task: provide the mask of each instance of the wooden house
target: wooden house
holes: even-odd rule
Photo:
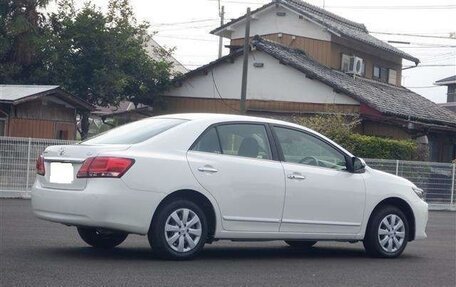
[[[92,105],[65,91],[58,86],[44,85],[0,85],[0,136],[23,137],[74,140],[76,137],[76,117],[78,112],[88,112],[93,109]]]

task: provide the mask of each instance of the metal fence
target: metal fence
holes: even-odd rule
[[[47,146],[54,145],[62,145],[75,143],[75,141],[69,141],[46,139],[16,138],[9,137],[0,137],[0,197],[28,197],[35,178],[35,163],[37,158]],[[406,178],[413,182],[419,187],[425,190],[425,198],[428,203],[455,208],[456,207],[455,188],[455,164],[447,163],[423,162],[374,159],[366,159],[367,164],[371,167],[380,170]]]
[[[0,137],[0,197],[29,197],[31,187],[35,179],[36,174],[35,167],[36,160],[47,146],[72,144],[75,141],[70,141],[49,139],[45,139],[10,137]]]
[[[424,162],[414,161],[388,160],[380,159],[366,159],[366,163],[373,168],[403,177],[409,180],[425,191],[425,200],[429,203],[438,206],[453,208],[456,208],[455,187],[455,169],[456,165],[451,163]]]

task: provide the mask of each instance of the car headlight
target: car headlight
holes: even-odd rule
[[[419,198],[424,199],[425,193],[423,189],[416,187],[412,187],[412,188],[415,193]]]

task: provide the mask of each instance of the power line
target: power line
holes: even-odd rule
[[[429,47],[421,46],[400,46],[402,47],[398,47],[396,48],[403,49],[430,49],[437,48],[439,49],[452,48],[456,47],[456,46],[427,46]]]
[[[424,65],[412,66],[406,66],[402,69],[408,69],[414,67],[412,68],[429,67],[455,67],[456,65],[454,64],[422,64]]]
[[[197,67],[202,66],[207,64],[208,63],[200,64],[195,64],[187,63],[183,63],[184,66],[188,66]]]
[[[429,57],[420,57],[420,59],[424,60],[421,62],[431,62],[429,61],[435,62],[439,62],[452,59],[456,59],[456,54],[452,54],[452,55],[441,56]]]
[[[212,21],[219,20],[217,19],[194,19],[196,20],[192,20],[181,22],[175,22],[161,23],[157,23],[151,25],[153,26],[163,26],[178,25],[187,24],[196,23]]]
[[[397,48],[401,48],[414,47],[417,48],[436,48],[434,47],[441,48],[456,48],[456,45],[437,44],[425,43],[410,42],[402,41],[387,41],[388,43],[393,44],[397,44],[414,45],[418,45],[416,46],[401,46]]]
[[[439,43],[434,44],[434,43],[415,42],[406,41],[388,40],[387,41],[388,43],[397,44],[416,45],[422,46],[437,47],[456,47],[456,45],[445,44]]]
[[[211,70],[211,77],[217,94],[223,104],[228,107],[232,110],[236,112],[238,112],[240,111],[236,109],[231,106],[225,102],[224,98],[221,95],[217,85],[213,74],[213,70]]]
[[[442,86],[418,86],[414,87],[407,87],[405,88],[412,89],[418,89],[433,88],[442,88]]]
[[[157,29],[160,31],[174,31],[178,30],[195,29],[201,29],[205,28],[212,27],[215,25],[213,24],[204,24],[206,25],[192,26],[186,26],[174,27],[170,29]],[[152,29],[154,29],[153,26]]]
[[[411,9],[415,10],[424,9],[456,9],[456,5],[396,5],[350,5],[348,6],[325,6],[326,8],[343,9],[379,9],[383,10],[396,9]],[[251,0],[246,1],[236,0],[225,0],[224,3],[243,4],[251,4],[262,5],[268,3],[269,1],[255,2]],[[219,0],[207,0],[213,2]]]
[[[456,5],[420,5],[422,6],[414,5],[406,6],[400,5],[396,6],[392,5],[380,5],[376,6],[326,6],[327,8],[342,9],[363,9],[367,10],[372,9],[384,10],[407,9],[413,10],[426,9],[426,10],[431,9],[435,10],[442,9],[456,9]]]
[[[203,39],[187,37],[174,36],[168,35],[160,35],[158,34],[153,37],[156,37],[169,38],[173,39],[188,40],[197,41],[212,42],[219,41],[216,39]]]
[[[223,3],[240,4],[248,4],[259,5],[263,5],[270,1],[257,2],[249,1],[243,1],[229,0],[225,0],[227,1],[222,1]],[[207,1],[214,2],[219,0],[209,0]]]
[[[383,32],[371,32],[369,33],[375,34],[390,35],[407,36],[414,37],[433,38],[447,39],[456,40],[456,37],[446,36],[436,36],[420,34],[402,33]]]

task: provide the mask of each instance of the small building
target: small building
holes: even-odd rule
[[[452,111],[456,113],[456,75],[455,75],[437,81],[433,84],[440,86],[447,86],[447,101],[448,102],[439,104],[439,105]]]
[[[76,137],[76,117],[78,112],[88,112],[93,110],[93,106],[81,99],[72,95],[56,85],[0,85],[0,136],[23,137],[74,140]]]
[[[108,119],[115,119],[119,125],[127,123],[149,117],[153,116],[153,107],[140,103],[136,104],[130,101],[121,101],[117,106],[113,106],[109,105],[105,107],[97,106],[95,110],[91,114],[93,119],[98,118],[104,122]]]

